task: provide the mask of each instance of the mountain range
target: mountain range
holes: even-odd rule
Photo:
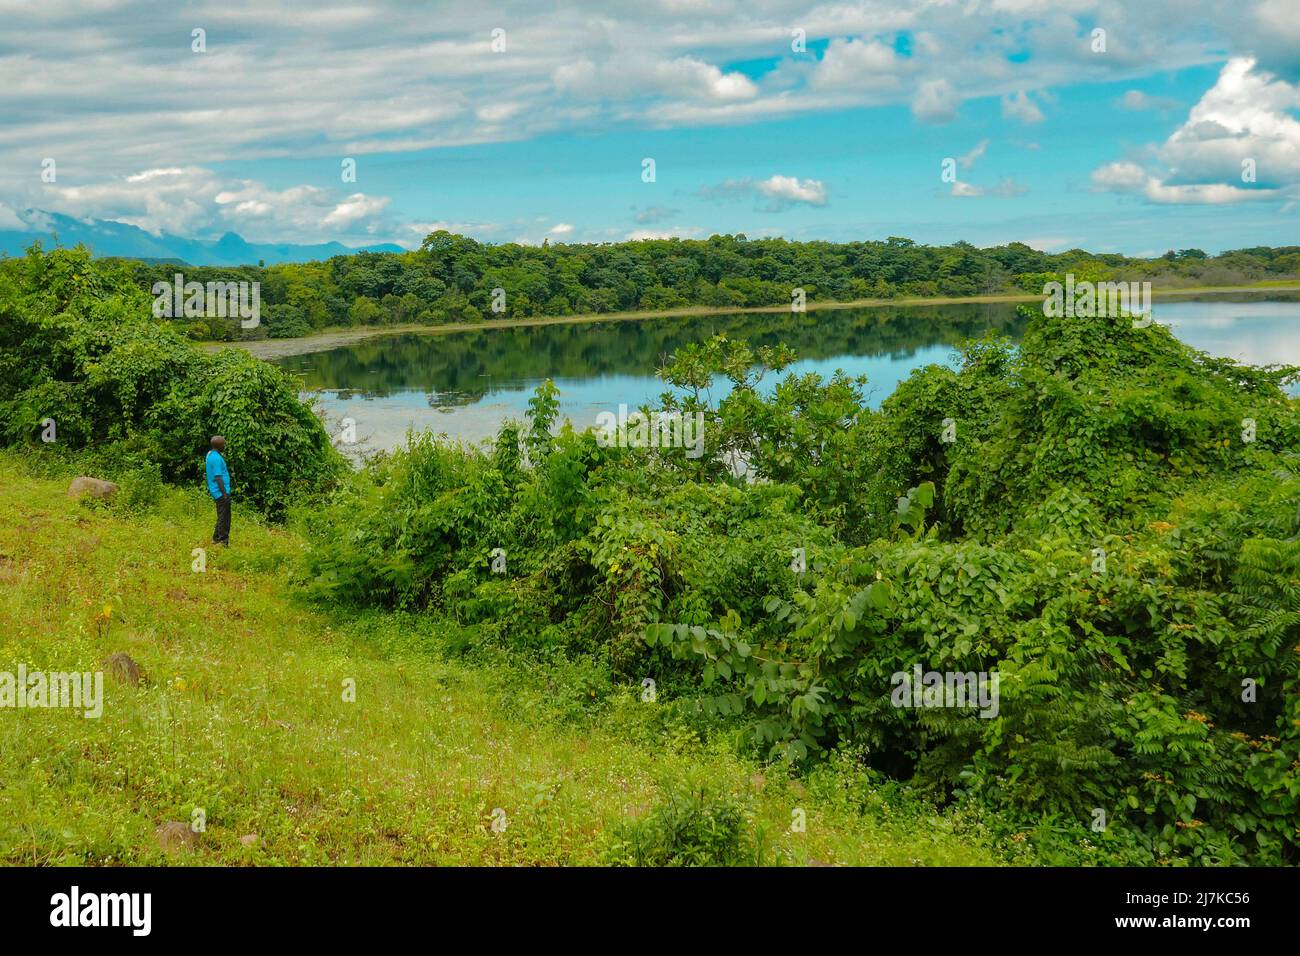
[[[194,239],[162,233],[156,236],[136,226],[111,220],[82,220],[61,214],[29,209],[17,214],[28,230],[0,230],[0,255],[19,256],[37,239],[48,249],[57,244],[68,248],[83,242],[97,256],[116,256],[197,266],[230,266],[312,261],[363,251],[388,252],[407,251],[395,244],[386,243],[360,247],[349,247],[335,241],[317,244],[251,243],[232,231],[216,239]]]

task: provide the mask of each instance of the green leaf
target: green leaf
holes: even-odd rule
[[[909,496],[923,508],[928,509],[933,505],[935,492],[935,486],[933,482],[927,481],[910,490]]]

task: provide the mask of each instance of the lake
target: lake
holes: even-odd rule
[[[302,376],[304,386],[333,418],[352,418],[365,451],[402,445],[407,429],[429,430],[474,443],[493,437],[503,420],[522,417],[535,387],[549,377],[560,388],[560,413],[581,429],[595,424],[598,413],[656,402],[666,386],[654,374],[668,355],[685,344],[702,341],[719,332],[755,346],[785,342],[800,358],[788,371],[829,376],[837,369],[868,377],[867,396],[875,407],[914,369],[935,363],[952,364],[955,344],[990,330],[1018,340],[1025,324],[1012,303],[830,309],[798,314],[737,314],[510,328],[493,328],[437,335],[414,333],[380,336],[341,347],[278,359],[275,363]],[[1208,353],[1254,364],[1281,363],[1300,365],[1300,294],[1198,296],[1196,300],[1156,301],[1154,317],[1186,342]]]

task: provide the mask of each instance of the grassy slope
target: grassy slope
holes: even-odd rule
[[[770,845],[791,862],[958,865],[1000,862],[982,826],[870,792],[867,782],[846,769],[817,773],[802,783],[739,758],[728,748],[668,730],[631,690],[589,692],[566,670],[474,665],[440,655],[434,627],[425,619],[380,616],[351,622],[295,602],[284,573],[302,541],[289,531],[266,529],[236,509],[233,550],[208,553],[207,573],[191,572],[191,552],[210,536],[211,506],[201,495],[168,491],[155,514],[127,518],[65,498],[66,481],[29,478],[12,454],[0,454],[0,669],[96,670],[107,653],[124,650],[144,666],[151,680],[137,689],[105,681],[104,716],[97,721],[66,710],[0,710],[0,862],[8,864],[126,863],[297,864],[575,864],[599,862],[602,836],[613,823],[653,806],[663,777],[701,776],[744,797]],[[155,826],[188,818],[196,805],[205,809],[208,824],[195,849],[169,857],[157,845]],[[787,832],[794,806],[807,812],[807,833]],[[505,833],[492,833],[489,817],[498,806],[508,813]],[[356,680],[356,703],[342,701],[343,679]],[[113,609],[107,625],[97,620],[107,602]]]

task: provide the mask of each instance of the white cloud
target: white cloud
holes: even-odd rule
[[[676,215],[678,210],[661,206],[652,206],[638,211],[634,217],[635,220],[638,224],[647,225],[663,221]]]
[[[1139,90],[1132,89],[1125,92],[1116,103],[1126,110],[1135,111],[1156,111],[1165,112],[1175,109],[1180,105],[1177,100],[1167,97],[1151,96]]]
[[[557,236],[571,234],[574,230],[574,226],[567,223],[559,223],[547,231],[549,235]]]
[[[1290,112],[1300,106],[1300,88],[1258,69],[1253,59],[1241,57],[1228,60],[1215,84],[1191,110],[1185,122],[1153,153],[1150,168],[1131,161],[1110,162],[1093,171],[1091,178],[1094,190],[1139,194],[1150,202],[1162,204],[1225,204],[1300,194],[1300,122]],[[1253,182],[1244,173],[1249,167],[1255,172]]]
[[[506,102],[494,104],[484,105],[475,110],[477,118],[487,124],[498,124],[512,119],[526,109],[526,104],[518,102]]]
[[[1149,201],[1160,204],[1220,204],[1265,198],[1271,195],[1273,191],[1251,190],[1224,183],[1168,185],[1138,165],[1130,162],[1114,162],[1092,171],[1091,180],[1095,189],[1101,191],[1142,194]]]
[[[818,180],[774,175],[768,179],[755,184],[759,193],[774,201],[784,203],[804,203],[822,207],[826,202],[826,189],[824,183]]]
[[[359,155],[528,138],[559,131],[601,129],[611,121],[642,124],[746,122],[849,105],[907,104],[923,122],[949,122],[963,100],[1004,96],[1011,116],[1033,120],[1048,87],[1077,82],[1082,67],[1098,82],[1149,76],[1153,62],[1168,70],[1211,62],[1225,50],[1258,51],[1263,64],[1300,66],[1300,29],[1294,0],[1241,0],[1227,18],[1218,0],[1153,0],[1131,5],[1105,0],[934,0],[912,5],[890,0],[772,0],[611,4],[606,0],[571,0],[559,6],[501,0],[490,5],[440,5],[437,17],[418,17],[397,0],[316,5],[310,17],[289,16],[281,4],[197,2],[182,9],[158,0],[117,0],[95,5],[102,15],[87,18],[84,5],[52,0],[36,4],[6,1],[0,60],[0,168],[22,168],[35,148],[106,176],[121,176],[163,156],[181,167],[262,158]],[[1099,17],[1105,19],[1111,44],[1105,57],[1091,54],[1080,40]],[[826,44],[820,55],[790,53],[791,26]],[[208,31],[208,53],[191,53],[188,32],[200,20]],[[507,52],[491,52],[488,22],[508,27]],[[778,68],[755,76],[727,65],[774,59]],[[903,29],[912,37],[910,56],[897,52],[894,43]]]
[[[766,212],[777,212],[797,203],[821,207],[827,204],[827,190],[823,181],[812,179],[801,179],[777,174],[763,180],[745,179],[729,180],[719,185],[702,189],[699,194],[704,198],[737,198],[750,195],[767,199],[767,204],[758,208]]]
[[[1260,184],[1279,185],[1300,183],[1300,122],[1288,112],[1300,107],[1300,86],[1290,84],[1256,69],[1253,59],[1236,57],[1225,65],[1217,82],[1192,109],[1186,122],[1171,135],[1160,152],[1160,160],[1173,170],[1175,181],[1192,182],[1229,178],[1241,183],[1242,159],[1254,159]]]
[[[1052,252],[1063,251],[1073,247],[1081,240],[1076,237],[1034,237],[1020,240],[1025,245],[1042,252]]]
[[[893,49],[878,40],[868,40],[836,38],[830,41],[823,57],[811,75],[809,84],[813,89],[839,91],[849,89],[860,90],[866,87],[889,89],[897,86],[900,59]]]
[[[1251,51],[1263,68],[1293,80],[1300,80],[1300,14],[1294,0],[1262,0],[1247,15],[1242,11],[1234,11],[1235,15],[1229,19],[1229,26],[1234,27],[1243,48]]]
[[[13,209],[3,203],[0,203],[0,230],[26,231],[28,227],[26,222],[23,221]]]
[[[371,241],[378,232],[389,233],[396,227],[382,219],[391,198],[358,192],[346,196],[319,186],[301,185],[278,190],[253,180],[228,180],[203,167],[158,167],[90,185],[46,184],[35,199],[40,208],[82,218],[109,219],[133,225],[150,233],[209,237],[232,230],[251,240],[310,242],[351,238]]]
[[[1227,165],[1243,143],[1258,151],[1259,189],[1288,190],[1297,152],[1284,107],[1270,101],[1300,79],[1300,23],[1295,0],[1239,0],[1227,15],[1220,0],[929,0],[909,5],[890,0],[664,0],[629,4],[576,0],[553,6],[510,0],[484,5],[439,5],[437,16],[415,16],[398,0],[317,4],[310,16],[289,16],[283,4],[200,0],[183,8],[157,0],[103,0],[90,5],[51,0],[37,4],[0,0],[0,198],[17,210],[46,195],[31,173],[32,156],[56,156],[63,189],[63,210],[181,231],[249,225],[298,239],[337,223],[365,237],[382,228],[406,230],[368,189],[359,201],[304,173],[302,186],[246,189],[224,172],[214,188],[240,194],[234,202],[216,204],[210,183],[188,196],[161,176],[155,203],[125,188],[126,177],[151,166],[232,170],[243,164],[289,158],[335,165],[342,158],[624,129],[750,123],[858,106],[904,105],[923,123],[950,123],[967,100],[996,100],[1011,120],[1040,122],[1051,88],[1081,82],[1132,84],[1153,73],[1221,62],[1225,51],[1258,59],[1251,81],[1272,73],[1278,83],[1253,86],[1261,102],[1239,95],[1240,116],[1206,116],[1169,141],[1152,162],[1156,196],[1210,199],[1213,184],[1232,185]],[[1090,53],[1086,38],[1093,22],[1105,22],[1110,43],[1105,57]],[[197,21],[208,30],[208,53],[191,53],[188,33]],[[492,53],[488,31],[497,22],[508,29],[508,52]],[[1124,95],[1125,108],[1161,109],[1162,97]],[[790,52],[791,27],[806,29],[812,53]],[[910,52],[897,42],[902,30],[912,39]]]
[[[958,165],[964,169],[972,167],[977,160],[983,156],[989,144],[990,140],[986,138],[981,141],[967,153],[957,158]]]
[[[1149,177],[1145,170],[1134,162],[1112,162],[1093,171],[1091,178],[1094,185],[1105,190],[1126,191],[1138,188],[1144,185]]]
[[[436,220],[434,221],[414,221],[403,224],[400,231],[404,238],[394,239],[397,243],[411,247],[412,241],[417,247],[431,232],[444,231],[456,234],[478,236],[500,234],[506,226],[493,222]]]
[[[1264,31],[1278,35],[1282,38],[1300,44],[1300,17],[1292,0],[1265,0],[1255,9],[1255,17]]]
[[[606,98],[614,95],[628,97],[657,94],[718,101],[732,101],[750,99],[758,93],[758,88],[748,77],[738,72],[725,73],[718,67],[693,57],[686,56],[657,61],[643,55],[631,55],[597,64],[588,59],[560,65],[552,73],[553,84],[558,91],[583,97]]]
[[[961,181],[954,181],[950,194],[955,197],[962,198],[978,198],[983,197],[1014,198],[1025,194],[1029,191],[1019,184],[1011,177],[1003,177],[995,187],[988,189],[969,183]]]
[[[656,230],[635,230],[625,234],[624,239],[628,241],[655,239],[682,238],[682,239],[699,238],[704,231],[695,227],[673,227],[668,229]]]
[[[389,197],[370,197],[357,192],[336,205],[322,220],[322,225],[344,231],[358,222],[371,219],[381,212],[390,202]]]
[[[940,124],[949,122],[957,117],[957,98],[950,83],[945,78],[923,81],[919,86],[917,94],[912,103],[912,113],[919,119],[925,122]]]
[[[1045,117],[1041,110],[1027,94],[1024,90],[1020,90],[1013,96],[1004,96],[1001,101],[1001,113],[1004,118],[1014,119],[1027,124],[1035,124],[1043,121]]]

